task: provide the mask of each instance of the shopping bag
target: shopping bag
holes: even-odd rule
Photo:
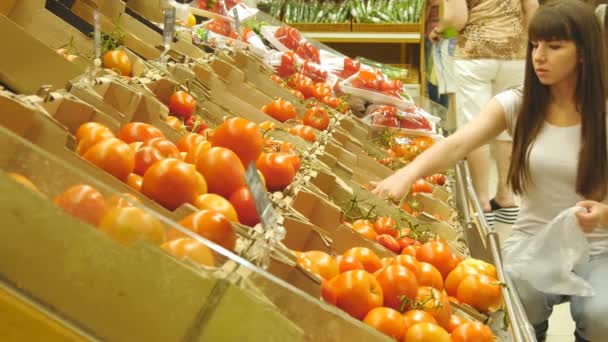
[[[534,236],[522,239],[506,251],[503,259],[506,271],[514,278],[526,281],[536,289],[545,293],[578,296],[593,296],[593,290],[590,284],[572,272],[575,266],[587,263],[589,259],[590,247],[584,233],[580,228],[575,215],[577,211],[586,209],[578,207],[572,207],[562,212],[544,228]]]

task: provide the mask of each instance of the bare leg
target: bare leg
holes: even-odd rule
[[[477,193],[478,199],[484,211],[490,211],[491,209],[489,202],[489,183],[490,155],[490,150],[489,145],[485,145],[468,154],[467,160],[471,174],[473,185]]]

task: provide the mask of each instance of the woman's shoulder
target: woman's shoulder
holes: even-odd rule
[[[496,95],[495,98],[502,106],[505,111],[507,111],[510,109],[514,109],[517,108],[518,110],[522,103],[523,99],[523,86],[518,87],[510,89]]]

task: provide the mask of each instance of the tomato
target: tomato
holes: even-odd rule
[[[197,133],[189,133],[185,135],[177,142],[177,147],[180,152],[186,152],[186,153],[190,152],[190,150],[206,140],[205,137]]]
[[[181,123],[180,119],[174,116],[168,115],[165,121],[170,127],[179,132],[181,132],[183,128],[182,121]]]
[[[235,246],[237,237],[231,224],[223,214],[208,210],[203,210],[192,214],[183,219],[179,222],[181,226],[217,244],[230,251],[233,251]],[[168,233],[168,241],[187,236],[185,234],[175,229],[171,229]]]
[[[207,152],[212,146],[211,142],[207,141],[203,141],[197,145],[192,147],[190,151],[187,154],[185,161],[191,164],[196,164],[197,162],[203,154]]]
[[[336,300],[336,306],[345,311],[352,316],[360,320],[364,318],[368,312],[377,307],[381,306],[383,302],[383,298],[382,289],[373,275],[363,270],[351,270],[341,274],[329,281],[329,285],[335,294]]]
[[[367,220],[356,220],[352,225],[352,229],[359,233],[360,234],[373,241],[375,241],[377,236],[377,234],[373,228],[373,225]]]
[[[413,184],[411,189],[411,193],[418,193],[422,192],[427,193],[432,193],[432,188],[430,184],[424,180],[423,179],[419,179]]]
[[[372,124],[375,125],[379,125],[391,127],[399,127],[399,122],[398,118],[394,115],[384,114],[373,114],[372,117]]]
[[[197,264],[207,266],[215,266],[215,259],[212,251],[204,244],[192,238],[180,238],[165,243],[160,247],[164,250],[175,257],[181,260],[189,260]]]
[[[383,257],[385,258],[381,258],[381,262],[382,268],[380,269],[383,269],[392,264],[392,263],[394,259],[391,257]]]
[[[135,162],[134,159],[134,154],[129,145],[118,139],[114,138],[108,138],[90,147],[82,157],[98,167],[109,173],[120,180],[124,181],[129,174],[133,172]]]
[[[119,195],[114,195],[108,198],[106,202],[107,208],[120,207],[129,207],[134,206],[135,203],[140,204],[141,204],[141,202],[138,198],[133,195],[129,193],[123,193]]]
[[[402,247],[401,254],[404,255],[409,255],[415,257],[416,257],[417,251],[419,247],[419,246],[414,245],[410,245],[410,246],[403,248]]]
[[[6,174],[14,180],[14,181],[35,192],[39,194],[42,194],[38,188],[26,177],[20,174],[10,172]]]
[[[446,180],[446,176],[443,174],[438,173],[428,177],[426,177],[426,180],[434,184],[441,186],[445,185]]]
[[[216,128],[212,137],[209,139],[214,146],[226,147],[232,150],[240,159],[244,167],[248,167],[251,162],[255,162],[261,153],[264,146],[263,136],[258,127],[255,123],[241,118],[229,118]]]
[[[383,81],[382,76],[374,72],[365,70],[360,70],[355,81],[359,81],[357,85],[353,81],[353,86],[362,85],[358,87],[367,88],[373,90],[381,90],[381,85]]]
[[[300,42],[302,39],[298,30],[294,28],[287,26],[282,26],[277,29],[274,35],[284,46],[291,50],[296,50],[300,44]]]
[[[285,51],[281,56],[281,63],[277,70],[277,75],[281,77],[286,77],[291,75],[296,72],[295,64],[296,64],[295,60],[296,58],[293,52],[289,51]],[[281,85],[284,86],[284,84],[282,81]]]
[[[141,189],[143,181],[143,177],[140,176],[134,173],[130,173],[132,174],[129,174],[126,180],[126,184],[133,189],[141,193]]]
[[[315,130],[311,127],[306,125],[295,125],[297,126],[290,127],[287,131],[293,135],[298,136],[310,142],[315,142],[316,138]]]
[[[159,161],[160,161],[166,158],[154,147],[147,146],[141,148],[135,152],[135,161],[133,173],[138,175],[143,176],[149,167]]]
[[[427,286],[419,286],[417,296],[416,298],[417,302],[423,305],[423,310],[429,312],[437,321],[442,327],[447,327],[452,313],[451,306],[445,294],[438,290]]]
[[[312,61],[305,60],[302,67],[301,72],[308,77],[315,83],[324,82],[327,80],[328,72],[322,68],[319,64]]]
[[[139,122],[131,122],[122,126],[118,134],[118,138],[125,142],[129,144],[136,142],[144,142],[153,138],[157,138],[159,137],[164,138],[164,134],[154,126],[145,123]]]
[[[414,272],[417,277],[420,272],[420,264],[418,260],[414,257],[410,255],[406,255],[402,254],[401,255],[394,257],[393,264],[394,265],[399,265],[407,267],[409,269]]]
[[[142,209],[131,206],[129,207],[115,207],[111,209],[104,215],[99,224],[99,229],[114,240],[122,244],[128,244],[140,240],[145,240],[154,244],[159,245],[163,243],[165,239],[165,227],[157,218],[147,213]]]
[[[339,273],[343,273],[352,270],[365,270],[363,265],[358,259],[353,256],[345,256],[341,255],[336,258],[336,259],[339,269]]]
[[[375,241],[382,245],[386,248],[397,254],[399,254],[401,250],[399,244],[395,238],[387,234],[378,234]]]
[[[320,276],[319,270],[316,264],[310,259],[302,255],[298,256],[297,261],[298,265],[309,272]],[[320,278],[324,279],[323,277]]]
[[[310,98],[314,96],[315,89],[314,82],[311,78],[308,77],[300,74],[296,74],[294,82],[295,82],[295,89],[296,89],[301,92],[306,99]]]
[[[128,55],[125,51],[119,50],[113,50],[105,53],[102,58],[102,63],[104,68],[113,70],[117,72],[123,76],[131,76],[131,62]]]
[[[232,30],[230,23],[222,19],[217,18],[219,19],[214,19],[207,24],[206,26],[208,30],[218,34],[229,38]]]
[[[268,190],[272,192],[284,190],[292,182],[295,177],[296,173],[291,161],[287,159],[287,154],[283,153],[262,153],[256,162],[256,166],[263,175],[267,183],[266,185]]]
[[[230,197],[229,200],[235,209],[237,213],[238,219],[239,222],[250,227],[252,227],[261,222],[255,207],[255,203],[248,187],[244,186],[235,191]]]
[[[320,58],[320,54],[318,50],[315,46],[308,42],[299,45],[296,50],[295,53],[300,57],[305,60],[313,62],[317,64],[320,64],[321,62]]]
[[[429,286],[441,291],[444,288],[443,279],[440,272],[432,265],[428,263],[424,262],[419,262],[420,267],[420,271],[417,277],[420,286]]]
[[[449,248],[445,243],[438,241],[430,241],[422,245],[417,251],[416,258],[420,261],[427,262],[434,266],[439,270],[443,277],[447,277],[447,276],[452,270],[455,266],[452,261],[452,253]]]
[[[301,161],[298,155],[294,153],[295,154],[289,153],[283,153],[284,156],[287,161],[291,164],[293,168],[296,173],[299,171],[301,165]]]
[[[403,236],[397,240],[400,245],[401,248],[403,249],[413,245],[416,245],[417,241],[414,239],[407,236]],[[419,245],[419,242],[418,243]]]
[[[457,298],[459,301],[470,305],[474,308],[482,312],[494,312],[502,307],[503,301],[501,286],[497,279],[483,274],[478,274],[474,275],[468,275],[462,279],[458,287],[457,294]]]
[[[330,280],[339,274],[338,264],[334,258],[326,253],[319,251],[308,251],[301,254],[301,258],[305,258],[309,259],[317,270],[317,274],[326,280]]]
[[[203,152],[200,156],[196,164],[196,168],[204,177],[208,185],[209,192],[218,194],[227,198],[236,190],[245,185],[244,175],[245,171],[241,161],[235,153],[229,149],[222,147],[214,147]]]
[[[294,96],[300,100],[305,100],[303,93],[298,90],[294,89],[290,89],[289,92],[293,94]]]
[[[326,97],[332,95],[332,91],[330,87],[325,83],[324,82],[320,82],[315,84],[314,83],[313,92],[313,97],[321,101]]]
[[[452,296],[456,296],[457,294],[458,287],[460,283],[466,276],[470,275],[481,274],[481,272],[473,267],[461,264],[451,271],[445,279],[445,289],[448,295]]]
[[[157,162],[148,168],[144,175],[141,192],[157,202],[169,210],[174,210],[185,203],[194,203],[196,198],[207,191],[207,185],[205,180],[196,170],[194,166],[177,159],[169,158]]]
[[[497,278],[497,272],[495,267],[491,264],[484,262],[484,261],[472,258],[468,258],[459,263],[457,267],[461,266],[468,266],[473,268],[477,270],[481,273],[492,277]]]
[[[283,85],[284,83],[284,82],[280,76],[276,75],[271,75],[270,78],[271,80],[280,85]]]
[[[88,185],[77,185],[69,188],[55,198],[54,203],[61,208],[67,213],[83,221],[95,226],[97,225],[105,213],[107,207],[103,195],[96,189]]]
[[[383,333],[398,341],[401,341],[405,334],[405,324],[401,313],[393,309],[382,307],[378,307],[369,311],[363,320],[363,322]]]
[[[453,330],[452,335],[452,342],[491,342],[495,341],[494,335],[489,327],[479,322],[465,322]]]
[[[450,333],[451,333],[457,328],[465,323],[469,322],[469,321],[462,317],[454,314],[452,314],[450,318],[450,321],[447,328],[445,329]]]
[[[437,325],[430,323],[424,323],[416,324],[409,328],[406,334],[404,341],[407,342],[451,342],[450,335],[441,327]]]
[[[186,119],[190,117],[194,114],[196,107],[196,102],[192,96],[186,92],[181,90],[175,92],[171,94],[168,105],[170,112],[176,116],[181,118]]]
[[[202,194],[196,198],[193,204],[200,210],[209,210],[223,214],[229,221],[234,222],[238,222],[238,218],[237,213],[234,207],[228,200],[223,197],[216,194]]]
[[[354,247],[344,252],[343,256],[354,256],[357,260],[361,262],[367,272],[372,273],[376,271],[381,268],[381,264],[380,259],[373,250],[363,247]]]
[[[344,79],[348,78],[356,73],[360,70],[361,65],[360,61],[351,59],[349,58],[344,58],[343,70],[340,76],[340,77]]]
[[[77,129],[76,134],[76,140],[77,146],[76,151],[78,155],[83,155],[90,147],[103,140],[114,137],[114,135],[109,128],[101,124],[94,122],[88,122],[83,124]]]
[[[390,265],[376,273],[376,278],[382,289],[383,297],[383,306],[392,308],[396,310],[400,310],[403,300],[403,296],[407,297],[410,301],[414,301],[417,295],[418,285],[415,273],[403,266],[397,265]],[[405,307],[408,307],[407,302]]]
[[[410,327],[419,323],[428,323],[437,324],[436,319],[429,313],[425,311],[421,310],[409,310],[403,314],[403,316],[406,328],[406,332]]]
[[[303,123],[316,129],[321,131],[325,130],[329,127],[330,119],[328,112],[324,107],[314,106],[307,110],[303,118]]]
[[[395,238],[400,234],[396,228],[396,224],[395,220],[389,217],[379,217],[375,220],[374,225],[374,230],[379,234],[387,234]]]
[[[284,122],[288,120],[296,118],[296,111],[295,107],[291,102],[284,100],[278,97],[277,99],[266,105],[261,108],[261,111],[279,121]]]

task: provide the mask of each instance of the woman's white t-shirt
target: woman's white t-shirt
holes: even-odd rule
[[[533,235],[541,229],[561,212],[566,209],[575,206],[577,202],[585,199],[576,193],[576,183],[581,134],[581,125],[561,127],[545,122],[536,139],[532,144],[529,155],[529,163],[530,181],[521,197],[521,203],[519,216],[513,227],[515,232]],[[498,94],[495,98],[503,107],[507,124],[507,131],[513,135],[518,114],[522,104],[523,96],[521,89],[515,89]],[[605,227],[595,229],[593,233],[586,234],[591,246],[591,255],[597,255],[608,251],[608,231]]]

